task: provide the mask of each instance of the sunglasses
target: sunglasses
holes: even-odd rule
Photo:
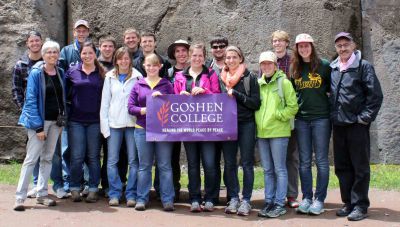
[[[226,48],[226,45],[222,44],[223,45],[214,45],[210,48],[215,49],[222,49]]]

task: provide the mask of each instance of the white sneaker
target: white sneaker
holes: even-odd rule
[[[60,189],[57,189],[56,196],[57,198],[61,199],[66,198],[68,197],[68,193],[62,188],[58,188]]]
[[[27,197],[28,198],[36,198],[37,196],[37,188],[36,187],[32,188],[29,192],[28,190]]]

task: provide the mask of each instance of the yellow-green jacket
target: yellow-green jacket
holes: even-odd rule
[[[298,110],[297,98],[291,82],[287,79],[285,74],[281,70],[277,70],[268,84],[267,84],[263,75],[258,81],[260,89],[261,107],[255,114],[257,129],[257,138],[269,138],[290,137],[291,132],[290,119],[294,117]],[[282,103],[282,100],[278,93],[278,77],[284,77],[282,83],[282,91],[285,103]]]

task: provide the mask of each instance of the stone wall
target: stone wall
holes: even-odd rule
[[[198,0],[194,1],[176,0],[163,1],[115,0],[70,0],[58,1],[52,0],[40,1],[29,0],[24,2],[0,3],[1,33],[0,71],[2,75],[0,82],[2,86],[0,104],[0,159],[23,158],[25,137],[23,129],[14,127],[17,117],[10,93],[10,78],[12,66],[25,49],[23,33],[34,28],[64,44],[66,40],[71,40],[73,22],[80,18],[88,20],[91,26],[92,39],[96,40],[101,36],[110,34],[117,38],[118,44],[122,45],[122,32],[129,27],[134,27],[140,30],[149,30],[155,32],[158,38],[157,47],[158,52],[164,54],[169,44],[178,39],[186,39],[190,41],[202,41],[207,44],[214,35],[219,34],[229,37],[230,43],[241,47],[245,54],[246,62],[251,69],[256,69],[259,53],[271,49],[270,34],[277,29],[289,31],[293,44],[295,36],[300,33],[310,33],[315,40],[319,52],[322,57],[330,59],[335,55],[333,36],[340,31],[346,30],[352,33],[367,59],[374,63],[385,93],[385,98],[382,110],[371,130],[372,144],[372,162],[400,163],[399,147],[399,107],[395,104],[398,99],[399,69],[398,59],[400,46],[399,33],[399,25],[392,21],[399,16],[399,4],[397,0],[384,0],[380,1],[366,0],[249,0]]]
[[[44,38],[50,38],[59,42],[64,45],[66,36],[65,27],[66,22],[65,18],[66,7],[64,1],[50,0],[43,1],[39,0],[19,0],[15,1],[0,1],[0,58],[0,156],[0,160],[19,159],[24,159],[25,149],[26,134],[24,129],[16,126],[18,116],[17,109],[12,100],[11,91],[11,75],[12,69],[19,57],[23,54],[26,49],[25,45],[26,35],[30,30],[36,30],[40,32]]]

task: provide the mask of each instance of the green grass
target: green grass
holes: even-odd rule
[[[381,164],[377,165],[371,165],[371,178],[370,187],[373,188],[385,190],[393,190],[400,191],[400,165],[384,165]],[[17,184],[20,172],[21,164],[19,163],[13,162],[9,164],[0,164],[0,184],[18,185]],[[263,173],[262,168],[258,167],[255,168],[255,172],[254,189],[260,189],[264,188]],[[338,180],[334,173],[334,169],[331,165],[330,174],[329,189],[339,188]],[[187,188],[188,182],[188,177],[187,172],[183,172],[181,178],[181,183],[182,187]],[[243,171],[239,170],[239,180],[242,186],[242,172]],[[313,169],[314,186],[315,185],[316,171],[315,166]]]

